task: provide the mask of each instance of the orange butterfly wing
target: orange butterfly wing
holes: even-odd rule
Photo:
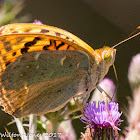
[[[93,55],[94,51],[92,48],[83,41],[74,35],[64,30],[55,27],[44,25],[39,25],[27,23],[26,24],[22,23],[17,23],[19,24],[11,24],[4,26],[0,28],[0,73],[1,73],[5,70],[6,66],[12,62],[19,56],[25,53],[34,51],[49,50],[67,50],[65,49],[74,50],[80,50],[84,52],[89,56],[91,61],[95,60]]]

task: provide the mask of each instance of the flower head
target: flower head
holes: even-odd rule
[[[42,25],[44,24],[39,20],[35,20],[33,23],[35,24]]]
[[[82,122],[89,124],[91,128],[98,128],[111,127],[113,126],[111,121],[108,115],[107,109],[106,105],[104,101],[98,103],[98,107],[96,107],[96,103],[94,100],[93,103],[86,103],[86,108],[85,112],[83,109],[83,111],[85,115],[86,116],[81,117]],[[108,106],[111,117],[114,123],[118,130],[120,129],[117,126],[121,125],[119,123],[123,121],[119,119],[121,118],[120,117],[122,113],[121,114],[118,110],[118,104],[114,103],[116,102],[112,102],[108,104],[110,106]]]
[[[118,110],[118,104],[117,104],[114,102],[109,103],[108,106],[110,114],[110,115],[112,119],[112,121],[111,122],[111,120],[108,114],[107,107],[104,101],[102,102],[98,102],[98,107],[96,107],[96,103],[94,100],[93,103],[87,103],[85,104],[86,110],[83,110],[83,112],[85,116],[83,116],[79,119],[83,122],[87,124],[90,129],[94,129],[94,131],[93,136],[94,134],[96,135],[97,133],[102,136],[103,134],[103,132],[108,132],[110,133],[106,135],[109,135],[111,137],[112,134],[114,134],[114,128],[113,126],[115,125],[116,129],[121,130],[118,127],[122,121],[121,119],[120,121],[120,117],[122,113],[121,114]],[[114,124],[112,124],[112,123],[113,120]]]

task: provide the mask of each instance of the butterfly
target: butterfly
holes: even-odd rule
[[[31,114],[39,115],[44,114],[49,112],[53,112],[58,110],[65,106],[73,97],[84,94],[89,94],[104,77],[107,73],[110,67],[114,62],[116,53],[116,49],[112,49],[106,46],[100,49],[95,50],[83,41],[74,35],[66,31],[56,27],[44,25],[40,25],[29,23],[12,23],[4,26],[0,28],[0,96],[1,104],[4,108],[5,112],[9,114],[18,118]]]

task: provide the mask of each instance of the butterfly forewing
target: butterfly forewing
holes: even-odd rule
[[[21,33],[29,34],[35,34],[33,33],[40,34],[44,34],[60,38],[64,39],[70,42],[76,43],[77,44],[83,48],[89,51],[93,52],[93,50],[90,46],[80,39],[74,35],[66,31],[56,27],[45,25],[40,25],[28,23],[14,23],[16,24],[11,24],[1,27],[0,31],[0,35],[15,34],[23,34]]]
[[[41,35],[46,35],[45,39],[46,38],[48,38],[48,36],[49,36],[56,39],[56,37],[58,41],[63,41],[63,43],[67,43],[69,46],[69,43],[73,45],[76,44],[77,47],[76,48],[77,50],[81,50],[85,52],[90,56],[93,54],[94,50],[87,44],[83,41],[74,35],[66,31],[59,28],[54,27],[45,25],[39,25],[26,23],[14,23],[16,24],[11,24],[4,26],[0,28],[0,42],[1,40],[3,44],[7,46],[9,42],[10,43],[15,42],[20,45],[20,41],[21,42],[25,41],[26,43],[31,45],[31,43],[35,44],[35,42],[39,43],[40,41],[36,40],[38,39],[34,37],[39,37]],[[10,38],[10,35],[13,36],[14,36],[15,40],[13,40],[13,41],[9,39],[10,41],[4,39],[6,38]],[[20,37],[16,35],[20,35],[21,33],[21,37],[25,33],[24,38]],[[44,45],[43,40],[42,40],[40,44],[41,45],[43,46]],[[31,35],[29,36],[25,37],[27,36],[25,35]],[[5,35],[9,35],[9,36],[5,36]],[[67,48],[66,45],[65,48]],[[90,57],[92,58],[94,56]],[[4,36],[6,37],[1,37]],[[57,42],[56,44],[58,44]],[[52,49],[53,51],[53,48]]]

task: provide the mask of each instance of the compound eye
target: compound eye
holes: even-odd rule
[[[109,51],[105,51],[103,54],[103,59],[107,62],[109,62],[110,61],[112,57],[111,56],[111,52]]]

